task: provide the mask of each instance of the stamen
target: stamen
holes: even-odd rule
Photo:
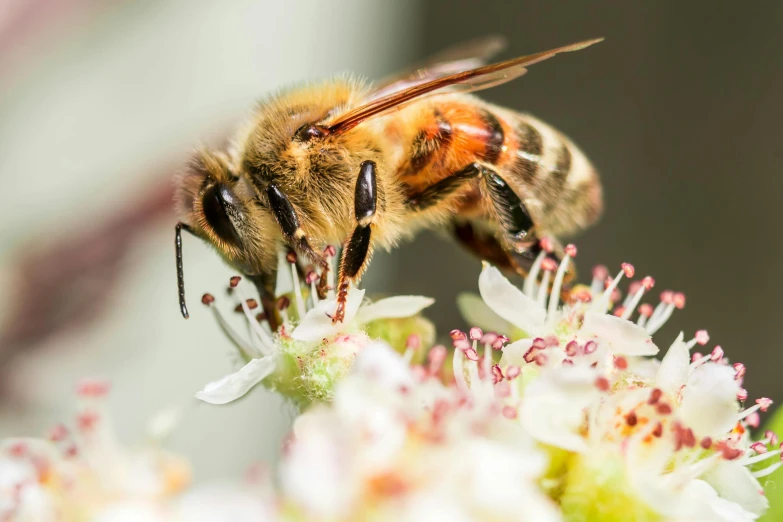
[[[596,378],[596,379],[594,384],[599,391],[605,392],[609,391],[611,386],[609,381],[606,377],[600,376]]]
[[[735,380],[743,378],[746,372],[746,368],[743,363],[738,362],[734,363],[733,367],[735,370]]]
[[[262,342],[263,347],[262,351],[263,355],[272,355],[275,351],[275,345],[272,337],[259,323],[249,307],[243,295],[243,286],[237,286],[236,290],[241,301],[242,307],[246,317],[252,329]]]
[[[713,362],[721,362],[723,358],[724,354],[724,352],[722,348],[718,345],[717,344],[711,353],[710,358]]]
[[[482,336],[483,338],[483,333],[481,329],[477,327],[472,327],[469,331],[469,336],[472,341],[476,341],[481,340]]]
[[[213,295],[206,293],[202,298],[202,303],[210,308],[220,328],[240,352],[243,357],[248,360],[260,357],[262,355],[256,352],[255,348],[247,345],[245,341],[229,324],[217,306],[214,305],[215,299]]]
[[[523,286],[523,293],[531,298],[535,298],[536,284],[543,260],[546,258],[546,253],[543,249],[536,258],[532,266],[528,275],[525,279]]]
[[[611,298],[626,271],[625,265],[631,266],[626,263],[623,263],[623,268],[611,282],[601,295],[593,304],[591,309],[605,313],[608,308]]]
[[[310,291],[312,303],[313,307],[317,306],[319,302],[317,288],[316,283],[319,281],[320,277],[313,269],[306,274],[305,280],[305,284],[310,285]]]
[[[330,268],[327,275],[328,289],[327,297],[331,299],[335,298],[335,278],[336,268],[335,264],[336,254],[336,248],[332,245],[327,245],[324,251],[324,253],[327,262]]]
[[[466,339],[467,337],[465,333],[457,329],[455,329],[450,332],[450,336],[453,341],[462,340]]]
[[[455,349],[453,357],[453,371],[457,388],[463,393],[467,394],[470,391],[464,374],[464,364],[465,356],[463,350]]]
[[[287,309],[290,305],[290,299],[286,296],[281,296],[277,299],[276,306],[278,310],[279,310],[284,324],[289,323],[289,317]]]
[[[419,334],[410,334],[406,340],[406,349],[403,358],[408,365],[412,360],[414,353],[419,350],[421,344],[421,340]]]
[[[766,412],[768,409],[773,403],[774,402],[770,399],[765,397],[763,397],[755,400],[756,404],[759,405],[760,409],[762,412]]]
[[[637,306],[641,300],[644,294],[647,290],[653,286],[651,282],[648,286],[644,282],[648,280],[652,281],[652,278],[648,276],[642,282],[639,287],[633,295],[633,297],[628,301],[624,311],[621,317],[623,319],[628,320],[633,313]],[[642,315],[640,315],[641,320]]]
[[[652,305],[646,303],[639,306],[639,316],[637,320],[637,324],[642,327],[645,327],[646,323],[653,313],[653,309]]]
[[[299,279],[297,261],[297,256],[295,252],[289,251],[286,255],[286,259],[290,265],[292,275],[293,291],[295,297],[297,313],[300,321],[305,315],[306,311],[300,283]]]
[[[555,263],[551,258],[544,258],[542,265],[542,269],[544,270],[544,274],[542,278],[541,284],[538,290],[537,302],[541,308],[546,308],[546,300],[548,296],[550,280]]]
[[[569,263],[572,256],[570,253],[576,254],[576,247],[573,245],[568,245],[565,250],[566,254],[562,260],[557,270],[549,300],[547,315],[549,318],[553,318],[559,304],[562,286]]]
[[[447,350],[445,346],[441,345],[436,345],[429,350],[428,357],[429,366],[428,370],[431,375],[435,375],[439,373],[442,367],[444,362],[447,355]]]
[[[607,268],[602,265],[598,265],[593,268],[593,278],[591,284],[591,292],[592,296],[599,296],[602,292],[604,288],[604,282],[607,278],[609,273]]]

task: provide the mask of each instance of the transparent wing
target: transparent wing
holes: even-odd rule
[[[411,70],[387,78],[379,82],[376,90],[368,96],[368,100],[378,99],[385,96],[440,77],[480,67],[486,64],[490,58],[503,50],[506,46],[505,38],[497,34],[461,43],[430,56],[423,62],[417,65]]]
[[[448,93],[462,93],[473,92],[496,86],[522,76],[526,71],[526,67],[552,57],[560,53],[580,50],[603,40],[603,38],[585,41],[530,55],[524,56],[498,63],[458,72],[413,84],[409,87],[371,100],[366,104],[342,114],[328,128],[329,133],[338,134],[351,129],[363,121],[402,107],[425,96]]]

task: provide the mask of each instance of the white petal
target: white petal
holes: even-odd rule
[[[343,331],[346,325],[353,321],[360,307],[366,290],[354,288],[348,292],[345,312],[344,323],[332,324],[332,317],[336,310],[337,302],[336,298],[319,301],[317,305],[311,309],[293,331],[290,336],[297,341],[315,342]]]
[[[204,389],[196,394],[196,398],[211,404],[225,404],[243,396],[253,387],[275,370],[276,361],[274,357],[265,357],[258,359],[253,359],[237,372],[228,375],[219,380],[207,384]]]
[[[388,388],[397,391],[402,386],[412,386],[414,382],[410,367],[400,355],[395,350],[385,343],[381,342],[374,342],[363,349],[356,358],[352,369],[354,373],[360,374]]]
[[[584,411],[592,401],[598,398],[598,391],[594,384],[597,374],[593,369],[579,366],[563,366],[543,373],[540,377],[529,384],[524,393],[520,411],[520,420],[527,431],[538,441],[571,451],[581,452],[587,449],[586,441],[580,433],[584,423]]]
[[[585,313],[583,325],[578,335],[589,338],[595,338],[600,346],[607,346],[610,352],[615,355],[642,356],[655,356],[659,350],[645,330],[636,324],[612,315],[589,311]]]
[[[681,518],[677,519],[722,522],[752,522],[758,518],[755,514],[744,509],[738,504],[729,500],[719,497],[717,492],[707,482],[700,480],[692,480],[683,489],[681,497],[684,505],[681,509]]]
[[[656,386],[667,393],[677,393],[681,387],[685,385],[688,378],[690,361],[690,356],[688,346],[683,340],[684,334],[681,332],[677,338],[667,351],[661,362],[656,378]]]
[[[395,296],[380,300],[360,308],[356,316],[356,320],[361,323],[366,323],[377,319],[386,318],[401,318],[413,316],[434,303],[434,299],[421,296]]]
[[[496,313],[484,302],[480,296],[472,293],[460,293],[457,298],[457,304],[462,316],[470,326],[477,326],[481,328],[485,331],[509,335],[513,329],[513,325],[502,318]]]
[[[715,467],[704,475],[703,479],[713,487],[721,497],[739,505],[746,510],[759,515],[765,512],[770,505],[763,493],[763,488],[746,467],[736,461],[719,460]]]
[[[682,393],[682,401],[680,409],[680,413],[685,424],[693,429],[696,435],[701,438],[707,436],[713,437],[725,435],[737,422],[738,405],[736,397],[740,387],[734,379],[734,368],[710,362],[696,368],[692,373]]]
[[[524,356],[528,351],[532,345],[534,339],[521,339],[505,346],[502,350],[501,366],[514,365],[519,367],[523,367],[527,364],[524,359]]]
[[[499,316],[528,333],[536,332],[544,324],[546,317],[546,310],[534,300],[526,296],[500,273],[498,269],[485,263],[479,279],[479,288],[482,299]]]

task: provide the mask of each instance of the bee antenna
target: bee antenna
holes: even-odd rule
[[[186,319],[190,317],[186,306],[185,295],[184,274],[182,256],[182,241],[181,232],[183,229],[189,233],[193,234],[192,230],[186,223],[178,222],[175,227],[175,250],[177,273],[177,278],[179,299],[179,303],[182,315]]]

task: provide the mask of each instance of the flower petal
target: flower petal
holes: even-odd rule
[[[291,334],[292,338],[299,341],[314,342],[346,330],[346,325],[353,321],[361,305],[365,293],[364,289],[353,288],[348,293],[345,312],[344,323],[333,324],[331,317],[335,314],[337,303],[336,298],[321,301],[307,313]]]
[[[253,359],[237,372],[228,375],[219,380],[207,384],[204,389],[196,394],[196,398],[211,404],[225,404],[243,396],[253,387],[273,372],[276,365],[275,357],[265,357],[258,359]]]
[[[365,347],[358,355],[351,370],[355,373],[360,374],[397,392],[401,387],[408,387],[414,384],[413,375],[409,366],[402,357],[387,344],[383,342],[374,342]]]
[[[680,388],[686,384],[689,373],[690,357],[688,345],[683,341],[685,335],[681,332],[677,338],[672,344],[666,353],[662,360],[656,376],[656,386],[666,393],[674,393],[678,392]]]
[[[502,366],[514,365],[522,368],[527,364],[523,356],[528,352],[534,340],[529,338],[516,341],[503,347],[502,352],[502,357],[500,362]]]
[[[753,476],[746,466],[737,461],[719,460],[717,465],[703,476],[704,480],[716,490],[717,494],[724,499],[740,506],[746,510],[759,515],[765,512],[769,508],[769,503],[763,492],[763,488]]]
[[[643,327],[624,319],[611,315],[589,311],[585,313],[583,325],[579,332],[580,336],[596,339],[600,346],[608,346],[610,352],[614,355],[641,356],[655,356],[659,350]]]
[[[544,372],[540,377],[529,384],[524,393],[520,411],[520,420],[529,433],[538,441],[571,451],[582,452],[588,448],[585,439],[581,434],[584,422],[584,409],[599,395],[594,383],[598,374],[593,369],[579,366],[561,366],[550,371]]]
[[[395,296],[380,300],[360,308],[356,316],[356,320],[361,323],[366,323],[377,319],[388,318],[402,318],[414,315],[434,303],[434,299],[428,297],[418,296]]]
[[[710,362],[698,367],[693,371],[682,393],[682,400],[680,411],[683,422],[692,429],[698,437],[713,436],[722,436],[732,428],[737,420],[738,409],[737,396],[739,386],[734,378],[735,370],[731,367]]]
[[[494,332],[509,335],[513,329],[513,325],[502,318],[496,313],[484,302],[480,296],[472,293],[460,293],[457,298],[457,304],[462,316],[470,326],[477,326],[481,328],[485,331]]]
[[[499,316],[528,333],[536,332],[544,324],[546,317],[546,310],[534,300],[526,296],[500,273],[498,269],[485,263],[479,279],[479,288],[482,299]]]

